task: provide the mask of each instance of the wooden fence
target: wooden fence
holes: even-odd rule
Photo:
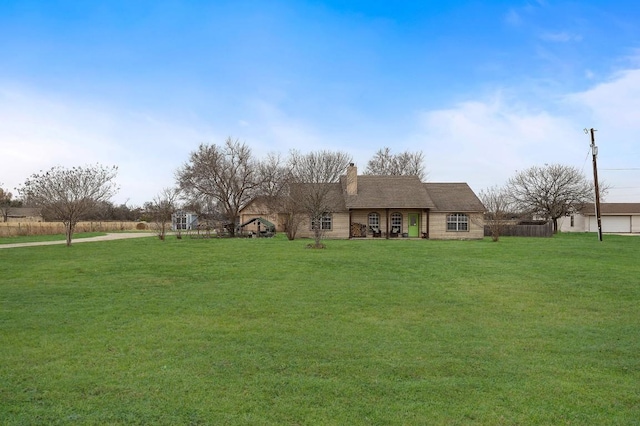
[[[534,223],[532,222],[527,223],[510,225],[504,227],[500,232],[500,236],[538,237],[549,237],[553,236],[553,223],[551,221],[547,222]],[[490,226],[485,225],[484,230],[484,236],[491,236]]]

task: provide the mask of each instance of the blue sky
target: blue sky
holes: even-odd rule
[[[503,185],[513,174],[530,166],[559,163],[575,166],[592,178],[589,138],[582,129],[597,128],[599,177],[613,187],[604,201],[640,203],[640,3],[633,1],[258,1],[58,1],[0,0],[0,183],[12,191],[32,173],[57,165],[68,166],[92,164],[118,165],[120,191],[113,201],[139,205],[174,183],[174,172],[201,143],[223,143],[228,136],[245,141],[259,158],[270,152],[341,150],[350,153],[361,171],[376,150],[388,146],[394,151],[423,151],[430,182],[467,182],[476,192],[494,185]]]

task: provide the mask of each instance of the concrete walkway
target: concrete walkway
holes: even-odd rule
[[[138,232],[136,233],[108,233],[108,235],[84,238],[72,239],[72,245],[80,243],[116,240],[123,239],[158,236],[154,233]],[[55,241],[29,242],[28,243],[0,244],[0,249],[36,246],[55,245],[66,244],[66,240],[57,240]]]

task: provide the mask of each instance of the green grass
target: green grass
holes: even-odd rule
[[[66,237],[65,234],[52,234],[50,235],[40,235],[20,236],[4,237],[0,237],[0,244],[6,244],[27,243],[31,242],[54,241],[65,241]],[[73,235],[72,242],[77,239],[93,237],[106,235],[106,232],[88,232],[84,233],[74,233]]]
[[[155,238],[0,250],[0,424],[310,424],[348,425],[427,424],[640,424],[640,237],[606,236],[601,244],[594,235],[561,235],[548,239],[502,238],[500,242],[403,240],[329,241],[327,250],[305,250],[306,240],[262,239],[159,240]]]

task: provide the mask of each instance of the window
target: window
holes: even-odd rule
[[[184,213],[176,213],[175,216],[175,229],[178,230],[186,230],[187,228],[187,215]]]
[[[469,221],[467,215],[462,213],[455,213],[447,216],[447,231],[468,231],[469,229],[468,225]]]
[[[402,228],[402,214],[398,212],[395,212],[391,214],[391,232],[395,234],[399,234],[401,232]]]
[[[380,228],[380,217],[378,213],[377,212],[373,212],[368,214],[368,222],[370,230],[374,231],[375,232],[379,232]]]
[[[329,214],[323,214],[323,215],[320,222],[321,230],[331,230],[332,228],[332,216]],[[315,220],[312,220],[312,229],[316,229],[316,224]]]
[[[322,216],[321,224],[322,228],[320,229],[327,230],[331,230],[332,228],[332,216],[327,214],[326,214]]]
[[[570,226],[573,227],[575,226],[574,217],[574,215],[571,215],[570,218]]]

